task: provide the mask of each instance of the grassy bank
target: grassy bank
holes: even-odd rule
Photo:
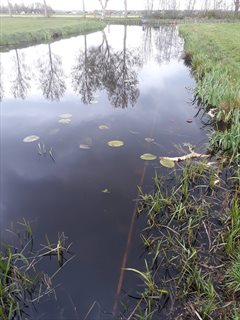
[[[138,212],[146,221],[146,226],[142,232],[141,237],[145,251],[145,270],[140,270],[129,269],[136,272],[145,285],[138,294],[138,302],[132,312],[136,319],[159,319],[162,310],[166,319],[190,319],[208,320],[212,319],[231,320],[240,320],[240,171],[239,167],[240,135],[240,24],[203,25],[180,25],[180,31],[186,41],[185,46],[186,50],[185,59],[186,63],[191,66],[196,82],[195,95],[205,113],[211,109],[211,123],[212,132],[209,138],[209,158],[203,161],[199,159],[190,159],[180,162],[176,162],[174,169],[169,169],[164,179],[156,176],[154,180],[154,187],[153,192],[146,194],[142,191]]]
[[[3,49],[7,47],[25,46],[27,44],[41,43],[42,42],[52,40],[63,37],[97,31],[105,27],[105,23],[97,20],[92,19],[70,18],[42,18],[34,17],[36,18],[24,17],[15,17],[13,18],[1,17],[1,27],[0,48]]]
[[[184,25],[180,27],[180,31],[185,40],[186,58],[187,62],[191,64],[193,74],[197,81],[197,85],[195,89],[195,93],[202,103],[207,109],[211,107],[215,115],[214,122],[217,128],[210,139],[210,146],[215,152],[219,151],[230,156],[236,161],[238,160],[240,137],[239,127],[240,99],[240,23],[235,24],[205,25]]]

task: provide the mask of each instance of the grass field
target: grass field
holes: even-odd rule
[[[240,136],[239,122],[240,116],[240,23],[234,23],[232,24],[211,24],[181,25],[180,31],[185,40],[186,58],[191,65],[195,77],[197,81],[197,85],[195,92],[197,96],[205,106],[214,107],[216,124],[221,123],[221,129],[224,122],[226,124],[225,129],[220,131],[216,130],[209,142],[213,150],[227,153],[236,160],[239,160]]]
[[[28,17],[17,17],[11,18],[5,17],[1,17],[1,29],[0,46],[3,48],[15,46],[20,46],[28,44],[37,43],[44,41],[61,37],[65,37],[69,35],[86,33],[96,31],[105,27],[105,23],[97,20],[92,19],[72,18],[44,18],[36,17],[32,18]]]

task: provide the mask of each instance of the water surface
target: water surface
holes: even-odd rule
[[[194,117],[196,109],[192,103],[192,93],[190,89],[194,87],[194,80],[180,57],[183,49],[183,42],[180,38],[176,27],[166,26],[155,29],[130,26],[109,26],[104,31],[47,44],[1,53],[1,230],[12,222],[24,218],[31,221],[36,237],[36,241],[43,242],[46,233],[52,241],[56,240],[58,232],[64,232],[72,243],[76,258],[61,271],[54,282],[62,284],[57,291],[58,302],[44,301],[34,319],[83,319],[92,304],[97,301],[88,319],[114,319],[112,313],[118,293],[122,297],[135,290],[138,281],[133,274],[125,273],[122,283],[119,279],[122,266],[138,268],[142,267],[140,256],[142,252],[138,232],[141,228],[140,222],[131,225],[136,208],[137,186],[141,185],[146,191],[151,190],[153,174],[166,175],[170,171],[160,166],[159,160],[146,163],[139,157],[145,153],[152,153],[158,156],[173,156],[178,154],[176,146],[186,142],[200,147],[206,138],[199,119]],[[49,155],[38,155],[38,142],[24,143],[23,139],[30,135],[37,135],[48,151],[51,147],[54,159]],[[68,124],[59,123],[59,114],[72,113],[72,121]],[[124,140],[124,147],[112,148],[106,143],[111,140]],[[78,148],[80,144],[87,144],[91,148],[86,150]],[[99,130],[100,125],[107,125],[109,130]],[[122,261],[127,249],[126,265]],[[156,139],[150,144],[145,138]],[[191,118],[193,123],[186,123]],[[110,193],[103,193],[106,188]],[[127,248],[127,241],[132,244]]]

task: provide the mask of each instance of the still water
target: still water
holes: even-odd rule
[[[146,191],[151,191],[153,174],[166,175],[170,170],[160,166],[159,160],[145,162],[139,158],[143,153],[152,153],[158,156],[178,156],[177,146],[187,142],[197,146],[197,150],[207,140],[199,119],[194,117],[197,110],[192,103],[194,82],[189,70],[182,61],[183,42],[176,26],[164,26],[155,29],[132,26],[108,26],[104,31],[47,44],[1,53],[1,231],[12,222],[24,218],[31,222],[37,242],[42,243],[46,233],[51,241],[56,241],[59,232],[64,232],[73,244],[72,250],[76,256],[57,276],[54,284],[61,284],[57,290],[57,301],[44,301],[33,319],[84,319],[94,302],[94,306],[87,319],[114,319],[113,310],[122,311],[118,300],[137,290],[139,280],[130,272],[120,273],[123,267],[141,268],[143,263],[141,258],[142,250],[138,233],[142,228],[140,220],[135,221],[137,190],[138,184]],[[107,143],[112,140],[124,141],[124,146],[112,149]],[[51,150],[52,156],[39,154],[38,143],[44,144],[47,151]],[[24,144],[23,138],[36,134],[41,140]],[[60,114],[72,114],[70,123],[60,123]],[[86,149],[81,149],[79,145],[85,145]],[[103,131],[99,126],[105,126]]]

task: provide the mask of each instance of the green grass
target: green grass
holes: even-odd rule
[[[22,46],[29,44],[42,42],[61,37],[65,37],[69,35],[81,34],[85,33],[92,32],[103,29],[105,26],[104,22],[92,19],[74,18],[56,18],[54,17],[50,18],[28,17],[16,17],[12,18],[6,17],[1,17],[1,28],[0,47],[3,49],[7,47],[11,47]]]
[[[46,236],[47,244],[41,246],[41,249],[35,250],[34,245],[34,240],[32,230],[30,223],[23,219],[23,221],[18,223],[14,228],[8,230],[13,237],[12,244],[0,243],[0,317],[2,320],[25,319],[30,307],[34,305],[34,308],[41,301],[43,297],[55,295],[55,288],[52,284],[56,275],[61,269],[73,256],[68,261],[65,257],[69,255],[70,246],[65,247],[67,239],[64,234],[59,234],[57,244],[52,244]],[[40,261],[44,260],[48,257],[53,258],[57,260],[56,264],[57,270],[51,275],[46,273],[38,267]],[[48,259],[47,264],[51,263]]]
[[[237,160],[239,155],[240,141],[239,119],[240,99],[240,23],[232,23],[230,24],[211,24],[181,25],[180,31],[185,40],[186,57],[191,64],[192,70],[197,82],[195,93],[202,103],[206,106],[215,108],[215,122],[217,130],[212,136],[210,140],[210,145],[214,151],[220,151],[231,156],[231,160]],[[221,124],[225,124],[224,130],[220,130]]]
[[[240,295],[240,249],[239,252],[235,258],[233,260],[232,264],[228,270],[226,276],[226,286],[231,293]]]

